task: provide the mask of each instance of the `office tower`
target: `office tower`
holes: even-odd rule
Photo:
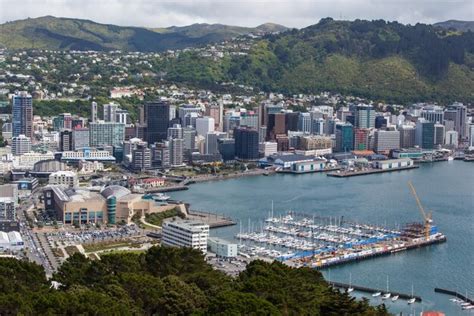
[[[17,220],[16,217],[16,206],[13,197],[0,197],[0,221],[13,221]]]
[[[455,103],[449,106],[448,106],[444,113],[444,120],[450,120],[454,122],[454,130],[458,132],[458,135],[461,140],[468,139],[468,128],[467,111],[467,107],[460,103]]]
[[[91,105],[91,122],[97,122],[98,119],[97,115],[98,111],[98,106],[96,102],[92,102]]]
[[[3,138],[9,142],[11,140],[12,136],[12,129],[13,131],[12,123],[10,123],[6,122],[8,123],[3,123],[2,128],[2,134]]]
[[[438,145],[440,146],[444,144],[445,130],[445,129],[444,125],[437,123],[434,126],[434,145]]]
[[[150,143],[160,142],[167,139],[167,132],[169,125],[170,117],[169,119],[170,111],[170,107],[169,103],[162,101],[156,101],[154,102],[148,102],[145,104],[147,125],[146,140]]]
[[[151,156],[151,150],[147,147],[147,143],[146,142],[142,142],[142,143],[137,144],[133,150],[132,148],[132,161],[130,167],[134,170],[139,171],[143,171],[151,168],[152,167]]]
[[[235,139],[229,138],[221,138],[217,140],[218,142],[218,151],[221,155],[224,162],[227,162],[235,160]]]
[[[170,166],[170,151],[169,144],[167,141],[162,143],[157,143],[153,145],[152,146],[152,166],[157,167],[165,168],[169,168]]]
[[[324,135],[327,133],[325,132],[326,126],[326,122],[323,118],[320,118],[316,119],[312,119],[311,124],[312,124],[311,128],[312,132],[312,134],[319,135]]]
[[[298,131],[301,131],[305,133],[306,134],[311,134],[312,130],[312,126],[311,121],[312,123],[311,114],[309,113],[301,113],[299,114],[298,127]]]
[[[278,151],[278,146],[276,142],[263,142],[259,143],[259,154],[264,157],[267,157],[271,155],[276,154]]]
[[[64,151],[72,151],[73,149],[73,131],[69,130],[63,130],[60,132],[59,147],[59,151],[63,152]]]
[[[139,106],[139,121],[138,123],[142,125],[145,125],[146,124],[145,111],[145,107],[143,104]]]
[[[18,156],[22,155],[31,151],[31,142],[29,138],[24,135],[20,135],[12,138],[11,151],[14,156]]]
[[[200,107],[189,104],[185,105],[181,105],[178,109],[178,118],[180,118],[182,122],[186,116],[187,115],[193,113],[197,114],[198,116],[201,112],[201,108]]]
[[[413,126],[407,125],[401,125],[398,129],[400,133],[400,148],[413,148],[415,145],[415,129]]]
[[[287,130],[286,129],[287,125],[286,124],[286,117],[285,113],[277,113],[273,114],[269,114],[268,116],[267,135],[267,139],[270,140],[274,140],[276,139],[276,135],[286,134]]]
[[[474,147],[474,123],[473,123],[469,125],[469,148],[470,148]]]
[[[90,137],[88,128],[77,128],[72,131],[73,142],[73,150],[78,150],[80,149],[89,147],[90,142],[89,144]]]
[[[362,128],[355,128],[354,131],[354,150],[367,150],[370,148],[369,145],[369,139],[370,129]]]
[[[380,130],[376,130],[374,136],[374,150],[379,153],[383,153],[387,154],[392,150],[400,148],[400,132],[396,130],[397,131]]]
[[[177,112],[176,107],[177,106],[171,105],[170,106],[170,112],[169,117],[170,121],[176,119],[176,117],[178,120],[178,124],[181,124],[181,120],[178,118],[177,117],[176,112]]]
[[[276,135],[275,140],[277,144],[277,148],[279,152],[282,152],[289,151],[290,147],[289,137],[287,135],[283,134],[278,134],[280,135]]]
[[[119,146],[123,143],[124,139],[125,131],[125,125],[121,123],[103,122],[97,122],[89,124],[89,143],[91,147],[112,146]]]
[[[115,122],[124,124],[128,124],[129,111],[121,109],[117,109],[115,115]]]
[[[258,147],[258,137],[259,139],[258,131],[254,129],[243,127],[239,127],[234,130],[235,148],[235,153],[237,158],[245,160],[255,160],[259,158]]]
[[[387,127],[387,120],[384,116],[380,116],[380,115],[375,117],[375,128],[377,128],[378,129]]]
[[[178,139],[182,139],[183,137],[183,129],[180,124],[174,124],[173,126],[168,128],[168,131],[167,138]]]
[[[196,119],[196,128],[197,134],[205,137],[209,132],[213,132],[215,127],[215,123],[213,118],[209,117],[201,117]]]
[[[116,122],[116,114],[119,109],[119,105],[117,104],[112,103],[108,104],[104,104],[103,107],[103,120],[106,122]]]
[[[458,134],[457,132],[453,130],[454,131],[447,131],[445,137],[445,145],[448,147],[457,148],[458,146]]]
[[[231,113],[226,113],[225,117],[224,115],[223,131],[228,133],[231,134],[232,134],[234,129],[240,126],[240,116],[233,112],[229,112]]]
[[[344,124],[337,124],[336,127],[336,151],[339,152],[349,152],[353,150],[353,127],[351,124],[347,123],[342,123]]]
[[[443,123],[444,121],[444,112],[442,107],[431,105],[432,106],[427,106],[422,109],[420,115],[421,113],[421,117],[432,123]]]
[[[15,136],[23,135],[31,139],[33,138],[33,110],[32,97],[26,92],[21,92],[12,96],[12,134],[15,138]]]
[[[171,139],[171,137],[168,141],[169,143],[170,163],[171,166],[179,166],[183,165],[183,139]]]
[[[338,109],[336,113],[336,118],[340,120],[342,122],[346,122],[346,117],[352,115],[352,111],[351,111],[346,107],[342,107]]]
[[[216,104],[215,103],[208,105],[206,108],[206,116],[212,117],[214,119],[215,125],[215,129],[218,130],[222,130],[223,124],[223,107],[222,103]],[[258,125],[258,120],[257,123]]]
[[[269,116],[272,114],[282,113],[283,107],[284,106],[280,105],[266,104],[264,107],[264,116],[263,125],[268,127],[269,125]]]
[[[374,128],[375,126],[375,111],[373,107],[369,105],[366,105],[363,104],[356,106],[354,110],[354,121],[355,127],[362,128]]]
[[[239,126],[244,126],[256,129],[258,128],[258,116],[253,114],[243,114],[242,116],[241,114]]]
[[[415,144],[424,149],[433,149],[434,147],[434,123],[426,120],[422,118],[421,118],[417,121],[415,131]]]
[[[196,147],[195,143],[196,133],[195,129],[190,127],[185,127],[182,129],[183,139],[183,148],[184,158],[188,161],[192,153],[195,149]]]
[[[207,134],[205,140],[205,149],[204,153],[207,154],[214,154],[218,153],[218,139],[225,138],[227,138],[227,133],[214,131]]]
[[[299,114],[301,113],[297,112],[288,112],[286,113],[285,114],[285,122],[286,124],[285,131],[298,131]]]

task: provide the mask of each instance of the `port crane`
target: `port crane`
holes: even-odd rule
[[[432,214],[431,212],[427,213],[424,208],[411,181],[409,181],[408,184],[417,203],[419,209],[424,219],[424,229],[425,237],[428,239],[430,235],[432,220]]]

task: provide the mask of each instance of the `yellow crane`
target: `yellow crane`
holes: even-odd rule
[[[425,237],[429,239],[431,229],[432,219],[432,213],[427,213],[424,209],[415,189],[415,188],[410,180],[408,184],[417,203],[419,209],[424,219],[424,227]]]

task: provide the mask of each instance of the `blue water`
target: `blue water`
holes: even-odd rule
[[[254,229],[259,229],[263,219],[269,214],[272,199],[274,203],[275,214],[283,214],[289,210],[325,216],[343,216],[347,219],[375,224],[397,225],[414,221],[422,221],[421,215],[407,185],[409,179],[413,182],[425,209],[433,212],[434,224],[449,238],[447,243],[332,268],[322,272],[333,281],[348,282],[351,272],[353,284],[385,289],[388,275],[390,282],[390,289],[410,294],[413,283],[415,294],[423,297],[423,304],[415,304],[416,311],[438,309],[449,315],[474,315],[472,309],[470,314],[449,301],[449,296],[434,293],[434,287],[451,289],[474,297],[474,163],[459,161],[424,164],[420,169],[349,178],[334,178],[321,174],[259,176],[197,184],[191,185],[190,190],[172,193],[171,197],[191,203],[193,209],[211,211],[232,216],[246,231],[249,221]],[[230,239],[241,229],[235,226],[214,230],[210,233]],[[395,303],[387,302],[388,309],[394,313],[402,312],[406,314],[411,311],[404,300]],[[380,299],[373,299],[373,303],[381,303]]]

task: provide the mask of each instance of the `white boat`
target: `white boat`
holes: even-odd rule
[[[464,307],[472,305],[468,302],[464,302],[459,305],[462,307]]]
[[[350,293],[354,291],[354,288],[352,288],[352,275],[350,272],[350,277],[349,288],[347,290],[348,293]]]
[[[448,161],[453,161],[454,159],[454,157],[453,156],[449,156],[448,159]]]
[[[416,302],[416,298],[412,298],[407,301],[409,303],[407,304],[412,304]]]
[[[394,302],[398,300],[399,296],[400,295],[396,295],[394,296],[393,296],[391,300]]]
[[[474,305],[468,305],[461,308],[464,310],[469,310],[474,309]]]
[[[383,299],[389,299],[391,297],[391,293],[387,293],[383,295],[382,298]]]
[[[373,297],[377,297],[381,295],[383,293],[379,292],[374,293],[372,295]]]

